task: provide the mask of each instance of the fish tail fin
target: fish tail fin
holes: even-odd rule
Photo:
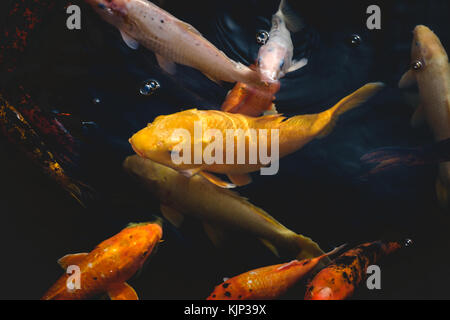
[[[317,258],[320,260],[326,257],[328,257],[332,255],[336,254],[341,251],[341,250],[347,246],[347,244],[343,244],[320,256]]]
[[[360,160],[364,166],[371,166],[376,165],[370,170],[369,174],[375,174],[379,172],[391,169],[398,166],[417,166],[450,161],[450,138],[436,143],[429,146],[408,148],[396,147],[387,147],[378,149],[365,154]]]
[[[323,113],[330,113],[330,120],[327,126],[324,127],[321,132],[318,136],[320,138],[327,136],[333,130],[340,115],[346,112],[359,106],[365,102],[381,90],[385,85],[381,82],[377,82],[375,83],[369,83],[365,85],[351,94],[347,96],[338,102],[335,106],[328,110]]]
[[[86,208],[89,202],[90,202],[96,198],[96,193],[94,189],[87,185],[79,181],[75,180],[71,180],[70,182],[64,185],[64,189],[84,208]]]
[[[372,151],[366,154],[359,159],[362,163],[363,167],[372,167],[367,174],[376,174],[383,171],[390,170],[398,166],[412,166],[423,165],[427,163],[427,160],[425,156],[422,148],[405,148],[387,147]]]

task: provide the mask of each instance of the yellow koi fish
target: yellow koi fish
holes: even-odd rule
[[[436,141],[442,141],[450,138],[450,68],[448,56],[439,38],[426,26],[419,25],[415,28],[413,38],[411,60],[412,58],[411,68],[401,79],[399,85],[402,89],[413,85],[417,83],[419,90],[420,100],[420,104],[412,118],[412,124],[415,126],[425,122],[430,126]],[[436,183],[436,189],[439,201],[442,206],[447,207],[450,202],[450,162],[445,162],[440,164],[439,169],[439,176]]]
[[[253,205],[249,201],[226,189],[220,188],[210,183],[201,176],[195,176],[191,178],[187,178],[171,168],[164,166],[150,160],[134,155],[126,159],[124,163],[125,170],[138,179],[161,203],[161,210],[166,219],[176,226],[180,226],[186,214],[202,221],[206,232],[210,239],[217,245],[221,242],[224,229],[247,233],[256,237],[272,251],[276,254],[283,252],[291,257],[302,259],[320,256],[323,252],[318,245],[309,238],[299,235],[285,227],[263,210]]]
[[[384,86],[380,83],[372,83],[366,85],[352,94],[346,97],[330,109],[318,114],[296,116],[288,119],[278,114],[254,118],[240,114],[235,114],[218,111],[204,111],[193,109],[166,116],[159,116],[149,125],[134,135],[129,141],[137,154],[172,168],[189,177],[200,174],[217,185],[226,188],[245,185],[251,182],[249,173],[261,170],[261,174],[266,175],[276,174],[278,167],[278,159],[297,151],[315,138],[325,136],[332,130],[339,115],[358,106],[371,97]],[[210,173],[227,174],[233,184],[224,182]]]

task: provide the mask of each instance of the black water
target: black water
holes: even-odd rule
[[[331,135],[315,142],[281,161],[279,174],[271,177],[254,176],[253,184],[238,191],[291,229],[310,236],[326,250],[343,243],[357,244],[378,239],[413,238],[413,247],[390,257],[382,263],[382,290],[374,292],[361,288],[354,297],[361,299],[447,299],[450,280],[447,270],[450,242],[448,238],[449,216],[437,207],[433,190],[436,167],[402,168],[361,181],[357,179],[362,170],[359,158],[365,153],[381,146],[413,146],[431,142],[431,135],[426,129],[413,130],[408,125],[412,110],[404,101],[395,84],[408,66],[411,31],[416,24],[427,24],[440,36],[445,47],[450,48],[447,1],[396,1],[381,4],[383,18],[382,31],[370,32],[365,28],[365,3],[360,1],[314,1],[313,5],[300,4],[297,9],[303,13],[307,27],[305,32],[294,36],[298,56],[305,55],[311,59],[308,68],[287,76],[277,101],[278,110],[288,115],[321,111],[366,82],[385,81],[388,86],[381,94],[358,109],[342,117]],[[219,106],[229,88],[218,87],[195,71],[181,67],[176,78],[163,74],[154,64],[153,55],[144,49],[133,51],[124,45],[117,32],[102,21],[81,3],[83,17],[81,31],[68,31],[65,27],[66,14],[61,9],[48,16],[28,48],[21,67],[25,75],[22,80],[42,107],[50,111],[55,108],[74,115],[65,123],[84,144],[78,175],[99,190],[100,200],[85,211],[36,169],[2,138],[0,163],[3,170],[0,197],[3,229],[0,235],[2,287],[0,298],[37,299],[62,274],[55,260],[68,253],[88,251],[101,241],[115,234],[131,221],[146,221],[159,212],[157,203],[129,181],[121,169],[121,160],[132,153],[126,139],[160,114],[169,114],[189,107],[212,108]],[[189,220],[181,230],[165,229],[165,241],[140,277],[130,281],[143,299],[203,299],[225,277],[229,277],[256,267],[280,262],[254,240],[232,233],[229,245],[218,251],[204,235],[198,222]],[[248,63],[254,59],[258,49],[255,39],[256,30],[269,28],[269,18],[277,2],[244,0],[223,2],[198,0],[188,2],[168,1],[168,10],[194,25],[232,58]],[[140,84],[147,79],[157,79],[162,88],[151,96],[139,95]],[[288,298],[302,298],[304,288],[299,286],[289,293]],[[363,42],[355,47],[350,41],[353,34],[359,34]],[[82,121],[96,124],[81,125]]]

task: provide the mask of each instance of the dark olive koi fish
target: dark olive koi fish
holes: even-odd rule
[[[330,252],[315,258],[300,260],[302,261],[295,260],[289,263],[274,265],[253,270],[234,277],[228,280],[216,287],[207,300],[269,300],[278,298],[288,291],[294,285],[312,271],[319,263],[322,259],[336,253],[345,246],[340,246]]]
[[[100,243],[94,250],[89,253],[83,253],[67,255],[60,259],[58,262],[62,268],[66,270],[70,266],[77,266],[80,271],[80,277],[79,288],[68,288],[67,284],[70,274],[64,274],[48,291],[42,298],[42,300],[76,300],[89,299],[105,292],[107,292],[111,300],[138,300],[138,297],[133,288],[126,283],[136,272],[140,270],[155,248],[160,242],[162,235],[162,229],[160,225],[156,223],[142,223],[140,224],[132,224],[123,230],[118,234]]]
[[[358,246],[346,252],[334,260],[330,265],[319,272],[309,284],[305,296],[305,300],[343,300],[352,296],[355,290],[367,277],[366,271],[369,266],[375,264],[382,258],[402,248],[411,244],[411,240],[407,240],[404,244],[397,242],[388,242],[378,241],[370,243],[366,243]]]
[[[92,191],[89,187],[78,181],[70,177],[56,160],[40,137],[36,132],[24,118],[20,112],[11,105],[0,95],[0,127],[3,132],[9,141],[15,145],[39,166],[45,173],[59,184],[73,197],[82,205],[85,205],[84,201],[91,197]]]

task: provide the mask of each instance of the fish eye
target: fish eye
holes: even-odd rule
[[[420,61],[415,61],[412,65],[412,69],[418,71],[416,70],[420,70],[423,66],[423,63]]]
[[[259,58],[257,62],[257,65],[260,66],[261,64],[261,58]]]
[[[283,61],[281,61],[280,65],[280,69],[282,69],[284,67],[285,63],[284,59]]]

